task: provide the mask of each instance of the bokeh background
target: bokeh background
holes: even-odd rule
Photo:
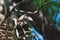
[[[37,7],[38,8],[42,6],[43,4],[47,3],[49,4],[43,6],[41,9],[46,17],[49,19],[47,20],[53,21],[56,26],[56,28],[60,28],[60,0],[32,0],[33,2],[33,4],[34,2]],[[33,27],[32,29],[34,30],[38,37],[36,38],[37,40],[42,39],[40,40],[44,40],[43,36],[37,32]],[[51,3],[48,2],[53,2]],[[39,35],[40,35],[40,36],[39,37]],[[38,38],[39,38],[39,39],[38,39]]]

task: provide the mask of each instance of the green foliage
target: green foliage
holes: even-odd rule
[[[33,2],[34,3],[35,3],[37,7],[41,6],[42,4],[42,0],[32,0]]]
[[[47,5],[43,5],[45,6],[42,8],[41,8],[46,14],[46,16],[49,16],[51,18],[54,16],[58,9],[58,2],[54,2],[56,3],[51,3]],[[44,4],[50,2],[50,0],[33,0],[34,3],[39,7]],[[50,11],[49,12],[49,10],[50,10]]]
[[[37,6],[38,7],[39,7],[45,3],[50,2],[50,0],[46,1],[48,0],[32,0],[34,4],[35,3]]]
[[[58,8],[60,7],[60,3],[59,2],[55,2],[53,3],[49,3],[48,5],[44,5],[41,9],[46,17],[47,17],[48,20],[53,20],[53,18],[56,14],[57,12],[58,14]],[[33,0],[33,1],[37,6],[38,7],[42,7],[40,6],[46,3],[51,2],[51,0]],[[60,24],[59,22],[58,25]],[[56,23],[56,22],[55,21],[55,23]]]

